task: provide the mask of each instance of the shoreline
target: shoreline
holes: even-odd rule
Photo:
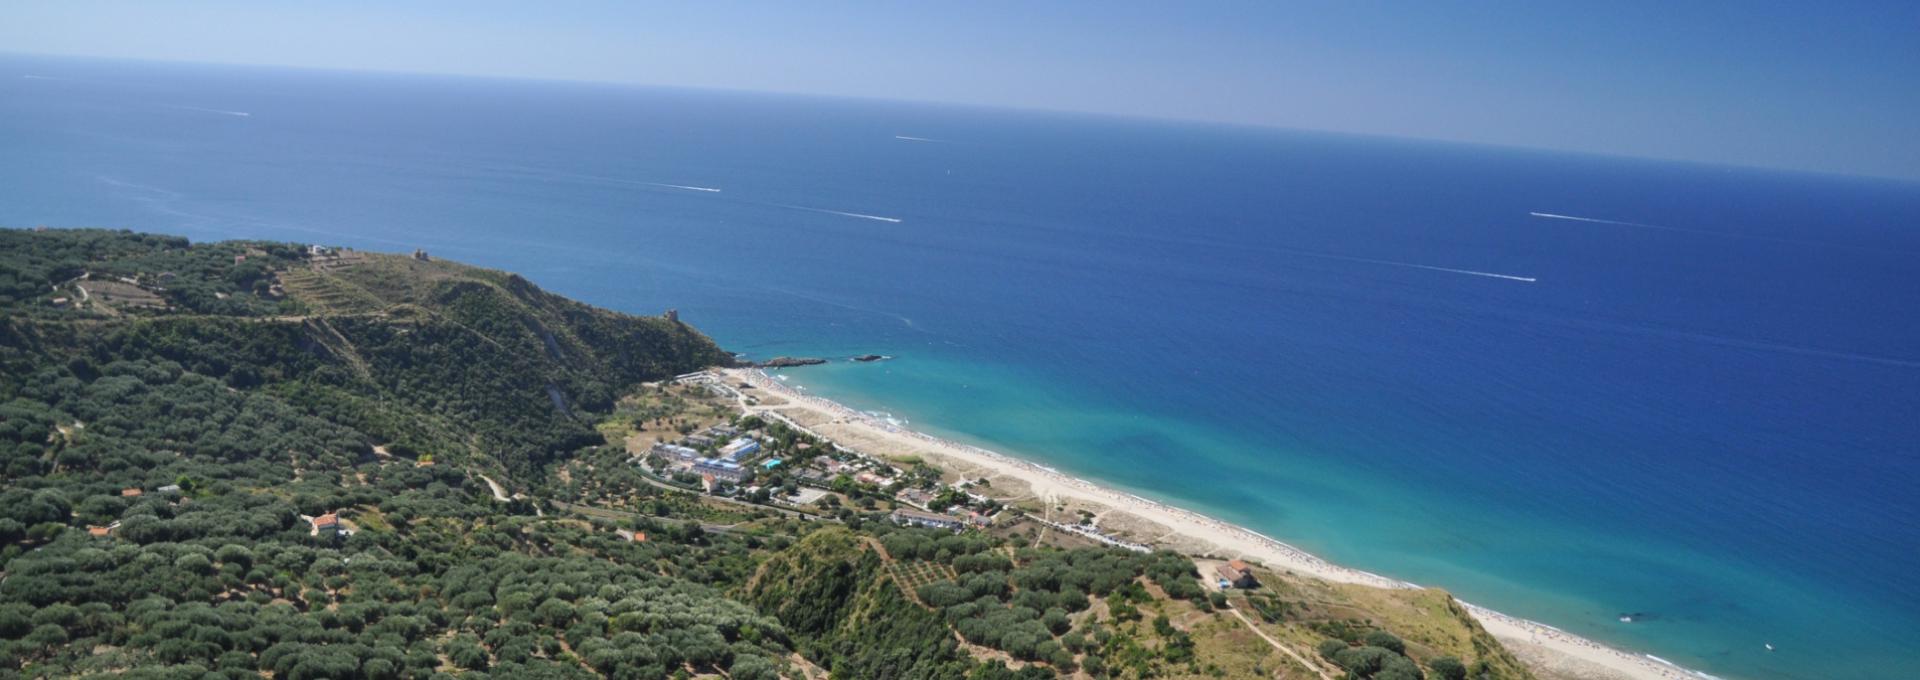
[[[1034,462],[895,425],[839,403],[802,392],[758,369],[715,369],[730,382],[751,384],[756,390],[783,398],[784,404],[739,405],[745,412],[771,415],[836,444],[882,458],[917,456],[958,463],[1025,483],[1031,496],[1051,504],[1074,501],[1129,515],[1167,532],[1157,539],[1146,537],[1141,542],[1191,553],[1198,547],[1210,548],[1216,555],[1244,557],[1277,569],[1330,581],[1393,589],[1417,589],[1425,586],[1335,564],[1265,534],[1189,510],[1082,479]],[[1519,656],[1562,669],[1577,677],[1671,680],[1715,678],[1645,654],[1638,654],[1590,640],[1545,624],[1513,616],[1460,600],[1481,626]],[[812,424],[795,421],[794,411],[814,415]],[[1174,535],[1186,540],[1178,547],[1163,539]]]

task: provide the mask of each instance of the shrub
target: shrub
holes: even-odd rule
[[[1348,648],[1337,652],[1333,657],[1333,661],[1353,675],[1360,677],[1368,677],[1381,670],[1390,658],[1402,658],[1389,649],[1373,646],[1365,646],[1356,648]]]
[[[1464,680],[1467,676],[1467,669],[1458,659],[1450,656],[1444,656],[1429,660],[1428,667],[1433,671],[1434,675],[1443,680]]]
[[[1368,646],[1383,648],[1404,656],[1405,650],[1404,642],[1399,638],[1385,631],[1376,630],[1368,633],[1363,637],[1363,643]]]

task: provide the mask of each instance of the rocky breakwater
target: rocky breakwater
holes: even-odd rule
[[[789,357],[781,356],[762,362],[748,364],[755,368],[782,368],[815,365],[828,363],[826,359],[806,357]]]

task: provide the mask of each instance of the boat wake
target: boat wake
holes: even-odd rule
[[[1667,230],[1692,231],[1685,229],[1632,222],[1557,214],[1532,211],[1528,215],[1539,218],[1552,219],[1636,227]]]
[[[636,182],[639,184],[660,187],[712,193],[719,193],[723,190],[717,188],[650,182]]]
[[[953,143],[948,140],[902,135],[894,135],[893,139],[904,141],[930,143]]]
[[[236,117],[251,117],[252,114],[248,112],[216,109],[188,106],[175,105],[167,105],[168,108]]]
[[[902,219],[898,218],[850,212],[786,204],[776,204],[782,207],[793,209],[863,219],[892,223],[902,223]]]
[[[1821,348],[1755,339],[1726,336],[1661,327],[1583,319],[1569,321],[1570,325],[1595,329],[1630,333],[1673,340],[1696,342],[1754,351],[1773,352],[1830,359],[1871,363],[1902,368],[1920,368],[1920,360]]]
[[[597,182],[672,189],[708,193],[721,193],[721,188],[647,181],[569,172],[530,166],[506,165],[494,167],[507,172],[541,177],[579,180],[589,182]]]
[[[1282,248],[1275,248],[1276,251],[1304,257],[1398,267],[1465,275],[1528,283],[1534,283],[1539,280],[1534,277],[1483,271],[1360,257]]]
[[[1533,218],[1567,221],[1591,224],[1618,226],[1640,229],[1771,242],[1776,243],[1831,248],[1863,249],[1865,246],[1825,242],[1812,240],[1675,226],[1532,211],[1527,214]]]

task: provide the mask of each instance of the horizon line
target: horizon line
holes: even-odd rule
[[[1252,131],[1343,136],[1375,140],[1472,147],[1522,152],[1574,155],[1608,159],[1787,174],[1920,185],[1920,168],[1911,176],[1877,174],[1664,156],[1646,156],[1597,150],[1437,137],[1423,137],[1381,132],[1332,129],[1279,124],[1052,107],[889,97],[877,95],[768,90],[711,85],[676,85],[627,80],[396,69],[257,62],[220,61],[47,52],[22,52],[0,48],[0,58],[11,56],[127,63],[304,71],[311,72],[544,83],[794,97],[974,109],[1000,112],[1090,117],[1130,121],[1244,129]]]

